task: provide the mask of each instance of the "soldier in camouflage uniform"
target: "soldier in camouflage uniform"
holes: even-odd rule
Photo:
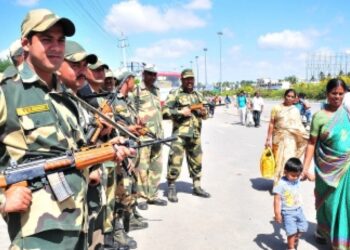
[[[22,162],[34,157],[50,157],[62,154],[69,148],[77,148],[77,143],[85,141],[73,111],[61,104],[62,98],[50,90],[60,91],[61,86],[53,72],[58,69],[63,60],[64,46],[64,37],[73,35],[75,31],[74,24],[68,19],[58,17],[50,11],[41,9],[29,12],[22,23],[22,44],[28,55],[25,63],[21,64],[18,69],[19,73],[14,79],[9,79],[2,82],[0,93],[1,158],[1,171],[9,164],[9,160],[13,159]],[[86,192],[86,183],[87,171],[80,171],[76,170],[65,177],[73,192],[72,196],[61,202],[56,201],[49,185],[41,181],[30,182],[30,188],[35,188],[35,193],[26,187],[12,186],[1,194],[2,198],[6,197],[6,202],[2,202],[1,209],[8,224],[9,235],[12,243],[10,249],[51,249],[59,247],[61,249],[86,249],[86,237],[84,231],[86,227],[86,208],[84,204]]]
[[[5,79],[14,77],[18,73],[17,71],[17,67],[24,62],[24,51],[22,47],[21,41],[22,40],[18,39],[12,43],[9,49],[10,58],[11,58],[12,65],[8,66],[3,73],[3,75],[1,79],[0,77],[0,82]]]
[[[176,191],[175,181],[180,175],[184,152],[186,153],[188,166],[191,178],[193,179],[193,194],[202,197],[208,198],[211,195],[202,189],[200,184],[202,168],[202,159],[201,136],[202,119],[206,119],[208,116],[207,110],[204,106],[197,110],[191,111],[190,107],[191,105],[205,102],[203,96],[194,89],[194,75],[192,69],[184,69],[181,74],[181,78],[182,86],[175,90],[171,91],[166,100],[165,106],[163,110],[163,115],[164,119],[170,118],[173,122],[173,136],[178,136],[178,139],[172,143],[172,150],[169,154],[167,175],[168,185],[168,200],[172,202],[178,202]]]
[[[1,163],[1,170],[8,166],[11,159],[20,162],[27,162],[34,158],[49,158],[63,154],[69,149],[76,149],[85,139],[78,123],[77,110],[73,102],[61,91],[62,87],[54,73],[62,64],[65,45],[65,36],[72,36],[75,31],[74,25],[69,19],[60,18],[50,11],[45,9],[38,9],[29,12],[22,23],[22,45],[27,54],[26,61],[18,67],[18,74],[14,77],[3,81],[0,90]],[[29,187],[13,185],[0,193],[0,209],[8,225],[8,230],[11,242],[10,249],[87,249],[86,238],[86,224],[87,220],[86,195],[88,170],[73,170],[69,172],[52,173],[39,180],[32,180],[28,182]],[[59,180],[64,178],[73,193],[65,199],[58,201],[53,191],[63,182]],[[118,151],[115,157],[119,160],[124,159]],[[123,147],[116,147],[119,149],[128,155],[128,151]]]
[[[124,225],[126,231],[137,229],[142,229],[148,227],[148,223],[141,220],[141,217],[136,210],[137,184],[136,173],[135,175],[136,168],[139,162],[139,157],[137,157],[128,161],[130,172],[129,174],[123,169],[117,173],[117,181],[116,208],[117,214],[122,214]],[[135,86],[134,77],[133,73],[127,71],[121,73],[118,77],[120,84],[118,88],[119,91],[114,102],[115,116],[115,120],[125,125],[130,132],[137,136],[140,136],[139,132],[142,126],[138,124],[137,114],[130,97],[129,93],[133,91]],[[118,232],[114,235],[118,236]],[[124,136],[128,136],[123,134],[122,134]]]
[[[159,88],[154,85],[158,73],[155,71],[154,67],[146,66],[142,74],[143,78],[142,82],[137,86],[134,92],[135,100],[135,107],[142,122],[144,122],[147,129],[159,138],[163,138],[162,119],[160,99]],[[162,172],[162,158],[161,154],[162,150],[162,144],[142,148],[140,151],[140,162],[138,168],[138,191],[141,199],[145,199],[145,202],[139,202],[138,207],[143,210],[148,208],[147,204],[163,206],[168,205],[165,200],[158,198],[158,188]],[[149,140],[149,136],[142,136],[140,140]]]

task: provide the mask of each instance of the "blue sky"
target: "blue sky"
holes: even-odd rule
[[[251,0],[247,1],[241,0],[131,0],[127,1],[107,0],[62,0],[58,1],[40,0],[0,0],[0,21],[3,30],[0,39],[0,57],[4,57],[10,44],[20,36],[20,25],[26,13],[32,8],[48,8],[60,16],[69,18],[76,24],[76,34],[71,39],[81,43],[87,51],[95,54],[114,69],[119,67],[123,58],[118,43],[122,33],[128,38],[127,57],[128,61],[137,61],[155,64],[159,71],[179,71],[183,68],[192,66],[196,72],[196,56],[198,56],[199,81],[204,82],[204,48],[208,49],[206,56],[208,83],[220,80],[220,68],[219,37],[216,32],[221,31],[222,57],[222,79],[232,81],[265,78],[280,79],[293,74],[300,78],[305,78],[305,64],[308,53],[322,53],[327,54],[343,52],[350,53],[350,41],[349,20],[350,0],[329,1],[323,0]]]

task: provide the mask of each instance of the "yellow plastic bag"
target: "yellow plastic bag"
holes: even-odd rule
[[[273,153],[270,147],[266,147],[268,148],[265,148],[261,156],[260,163],[260,168],[261,174],[263,178],[273,179],[275,170],[275,160],[273,154]]]

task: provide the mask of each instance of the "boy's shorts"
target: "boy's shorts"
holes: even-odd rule
[[[282,215],[284,227],[287,235],[288,236],[295,234],[299,232],[306,232],[308,227],[308,223],[304,215],[301,206],[300,208],[288,210],[282,210]]]

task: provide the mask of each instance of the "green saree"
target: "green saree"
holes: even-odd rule
[[[319,134],[318,140],[315,152],[315,165],[316,182],[315,191],[317,215],[318,228],[322,234],[329,238],[332,244],[333,249],[340,250],[350,250],[350,174],[349,170],[350,162],[350,122],[348,113],[342,105],[334,115],[322,128]]]

